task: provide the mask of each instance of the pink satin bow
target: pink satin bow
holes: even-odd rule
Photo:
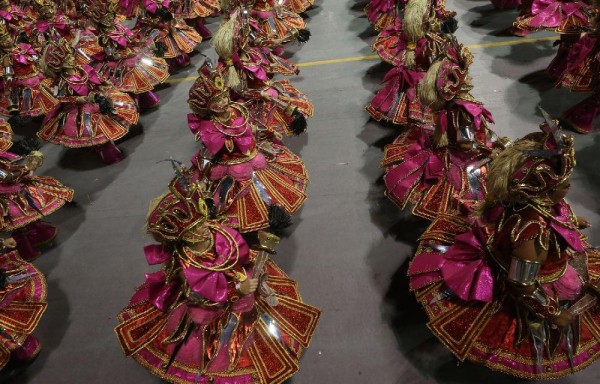
[[[247,124],[234,129],[225,127],[211,120],[202,119],[197,114],[188,114],[188,125],[190,129],[195,135],[199,136],[202,142],[214,156],[222,149],[225,144],[226,139],[230,139],[234,142],[235,146],[241,153],[246,154],[255,147],[255,141],[251,129]],[[244,121],[244,117],[239,117],[233,121],[232,125],[236,126]],[[231,136],[227,135],[231,131]]]

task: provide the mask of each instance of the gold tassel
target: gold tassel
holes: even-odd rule
[[[438,97],[437,88],[437,80],[442,63],[441,59],[440,61],[437,61],[431,65],[422,81],[418,85],[418,93],[421,103],[431,108],[435,111],[439,110],[444,104],[444,100],[442,100]]]
[[[449,142],[447,134],[447,132],[442,132],[438,125],[436,128],[434,134],[434,145],[439,148],[448,146]]]
[[[407,48],[404,53],[403,60],[405,67],[411,69],[415,67],[416,65],[415,51]]]
[[[234,39],[235,20],[231,18],[223,23],[213,37],[213,46],[216,52],[225,62],[228,68],[227,73],[227,86],[232,87],[237,87],[240,83],[240,78],[231,60],[234,49],[233,37]]]
[[[502,151],[490,164],[488,176],[488,193],[500,200],[510,202],[516,202],[516,197],[510,195],[509,188],[509,184],[512,180],[512,176],[518,168],[528,160],[530,156],[525,151],[542,149],[542,143],[530,140],[522,140],[516,142]]]
[[[428,0],[409,0],[405,8],[404,15],[404,32],[409,42],[416,42],[425,35],[425,18],[428,8]]]
[[[409,0],[405,8],[403,21],[404,31],[408,44],[404,54],[403,61],[406,67],[413,68],[416,64],[415,54],[414,50],[416,47],[416,42],[420,39],[425,36],[425,17],[428,7],[428,0]]]

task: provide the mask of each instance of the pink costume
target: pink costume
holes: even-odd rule
[[[190,64],[190,59],[188,55],[202,41],[202,37],[179,16],[170,12],[170,3],[166,0],[162,2],[151,0],[144,0],[140,11],[137,16],[137,21],[134,32],[140,36],[140,40],[145,41],[152,41],[156,44],[159,43],[164,45],[163,57],[168,61],[172,69],[186,66]]]
[[[0,370],[14,368],[25,365],[33,361],[42,348],[39,341],[32,333],[37,326],[47,306],[46,298],[47,292],[45,276],[31,264],[20,258],[17,251],[9,251],[3,246],[3,253],[0,257],[0,321],[2,328],[0,335]]]
[[[279,384],[292,376],[299,368],[299,358],[311,339],[320,316],[320,311],[302,301],[296,284],[267,257],[276,239],[266,234],[261,235],[261,252],[252,251],[239,232],[222,224],[219,212],[215,218],[207,217],[209,211],[201,190],[208,192],[205,186],[194,183],[182,186],[181,180],[174,180],[170,186],[170,192],[153,207],[148,217],[148,231],[161,243],[145,246],[145,256],[150,265],[164,265],[161,270],[146,275],[146,282],[137,290],[127,307],[119,315],[119,325],[114,329],[125,354],[132,357],[152,373],[172,383],[248,384],[252,383]],[[241,283],[252,278],[260,279],[260,288],[255,293],[245,294],[240,290]]]
[[[169,77],[168,66],[164,59],[156,57],[152,50],[154,45],[152,41],[138,42],[135,38],[133,32],[123,25],[115,21],[116,13],[118,6],[116,2],[112,0],[108,3],[94,0],[87,9],[88,14],[95,25],[98,38],[97,43],[91,42],[85,48],[88,54],[93,59],[91,64],[101,77],[111,82],[119,91],[134,94],[141,108],[150,108],[158,106],[159,98],[152,90],[157,85],[165,81]]]
[[[556,85],[567,88],[573,92],[591,92],[590,96],[568,110],[562,115],[561,120],[564,124],[580,133],[590,133],[593,128],[593,123],[600,110],[600,15],[598,15],[591,30],[581,35],[577,41],[570,46],[565,56],[563,69],[559,74]]]
[[[23,158],[6,151],[12,146],[12,131],[9,125],[0,118],[0,231],[6,232],[13,231],[13,236],[17,242],[17,248],[22,257],[28,260],[33,260],[41,254],[36,248],[53,240],[57,233],[57,228],[40,220],[56,211],[73,198],[73,190],[65,186],[50,176],[34,176],[32,172],[40,165],[44,156],[38,152],[34,152]],[[21,164],[24,160],[25,164]]]
[[[410,0],[406,6],[406,12],[413,12],[413,8],[417,9],[413,22],[419,26],[409,28],[399,17],[394,24],[384,29],[373,44],[372,49],[378,53],[382,60],[395,66],[386,75],[383,80],[384,86],[366,107],[367,112],[376,120],[398,125],[431,125],[433,121],[427,120],[430,114],[429,107],[420,102],[418,94],[418,85],[434,60],[446,50],[445,45],[451,43],[454,39],[452,35],[441,30],[442,26],[450,28],[450,24],[444,24],[443,20],[453,20],[453,15],[431,3],[422,9],[419,5],[424,0]],[[423,19],[423,23],[418,22]]]
[[[520,15],[513,24],[513,29],[517,34],[522,35],[542,30],[547,30],[563,34],[580,33],[582,29],[590,24],[594,14],[592,7],[586,0],[576,1],[554,0],[534,0],[524,4]]]
[[[31,45],[23,43],[14,44],[12,38],[4,25],[0,23],[0,92],[3,96],[0,102],[0,113],[6,115],[19,115],[25,117],[31,117],[43,115],[52,109],[56,103],[56,99],[40,88],[40,82],[44,77],[39,71],[37,65],[38,57],[36,52]]]
[[[435,74],[435,83],[421,83],[421,102],[431,106],[428,120],[436,123],[432,126],[413,124],[391,144],[386,146],[382,166],[387,169],[384,178],[386,186],[386,195],[400,207],[404,209],[408,203],[414,204],[413,214],[431,220],[442,213],[459,209],[465,200],[481,200],[485,194],[485,164],[489,161],[492,150],[497,144],[491,141],[492,132],[487,128],[493,121],[489,112],[469,94],[468,73],[471,57],[467,49],[457,44],[447,46],[446,56],[437,60],[430,68],[427,77],[432,78]]]
[[[238,228],[242,232],[254,231],[266,228],[270,225],[269,216],[274,210],[283,211],[285,215],[290,215],[298,210],[306,198],[305,192],[308,180],[305,167],[300,158],[280,144],[270,141],[271,135],[267,134],[267,138],[262,140],[247,109],[241,104],[229,101],[228,89],[223,87],[224,82],[222,69],[212,72],[200,71],[200,75],[191,89],[189,103],[194,113],[188,115],[188,123],[191,130],[202,143],[204,148],[195,155],[193,162],[198,171],[197,177],[216,181],[227,177],[233,179],[234,185],[226,214],[230,219],[229,225]],[[207,156],[212,165],[206,168],[203,160]]]
[[[409,268],[410,285],[429,316],[428,327],[460,361],[468,360],[517,377],[529,379],[550,379],[569,375],[586,367],[600,356],[600,342],[597,331],[600,318],[600,308],[593,299],[598,295],[599,262],[600,253],[589,245],[578,229],[578,220],[565,200],[556,197],[557,189],[566,184],[574,166],[573,140],[547,130],[543,133],[531,134],[504,150],[492,163],[489,178],[507,178],[508,183],[496,183],[476,223],[469,222],[464,213],[452,212],[437,217],[421,238],[417,252]],[[563,310],[570,312],[576,320],[560,327],[554,325]],[[528,249],[535,249],[543,258],[532,254]],[[495,169],[495,162],[505,165]]]
[[[43,60],[46,71],[51,78],[44,82],[44,87],[53,92],[55,96],[60,102],[45,118],[38,136],[46,141],[72,148],[91,147],[99,147],[104,160],[109,163],[119,161],[121,157],[113,143],[127,134],[130,126],[136,123],[139,115],[134,101],[129,95],[110,88],[111,84],[100,80],[93,68],[88,65],[80,66],[75,63],[74,53],[69,45],[64,40],[57,43],[50,44],[45,50]]]

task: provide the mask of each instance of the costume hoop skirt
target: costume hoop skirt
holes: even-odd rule
[[[75,97],[68,97],[61,99],[61,103],[44,118],[41,130],[37,133],[40,138],[51,143],[61,145],[72,148],[89,147],[116,141],[127,134],[130,126],[137,123],[139,114],[135,101],[127,94],[112,89],[105,92],[107,97],[112,103],[111,113],[101,113],[99,104],[87,102],[83,104],[76,103]]]
[[[67,202],[72,200],[74,191],[50,176],[37,176],[25,174],[14,182],[0,184],[0,205],[2,212],[0,219],[0,231],[12,231],[44,218],[60,208]],[[11,163],[20,160],[18,156],[5,152],[0,154],[0,167],[10,171]]]
[[[47,286],[44,276],[31,264],[21,259],[16,251],[0,255],[0,267],[7,276],[8,283],[5,289],[0,290],[0,325],[3,330],[0,334],[0,370],[10,361],[12,353],[20,349],[29,348],[26,352],[34,356],[40,349],[39,343],[28,342],[31,334],[37,326],[47,306],[46,298],[47,292]]]

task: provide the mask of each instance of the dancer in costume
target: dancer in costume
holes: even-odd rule
[[[47,43],[58,41],[61,37],[70,40],[75,38],[76,25],[66,16],[58,13],[56,5],[53,1],[47,0],[35,0],[33,3],[33,9],[37,15],[36,20],[27,26],[27,35],[31,43],[40,55]]]
[[[219,211],[219,194],[215,195],[210,186],[187,179],[183,169],[183,176],[170,183],[170,192],[151,207],[147,229],[160,244],[145,246],[145,256],[150,265],[163,265],[162,270],[147,275],[146,281],[137,291],[126,308],[119,315],[119,324],[115,330],[125,354],[132,357],[152,373],[172,383],[230,384],[245,383],[279,384],[291,377],[299,368],[299,360],[304,348],[308,347],[320,316],[320,311],[302,301],[297,286],[270,258],[278,238],[266,233],[259,234],[260,244],[257,251],[252,250],[237,231],[223,224]],[[215,188],[226,195],[222,184]]]
[[[11,370],[23,367],[33,362],[41,350],[41,343],[32,333],[37,326],[47,306],[46,299],[47,289],[45,277],[31,264],[24,261],[14,249],[16,244],[14,239],[9,238],[0,241],[0,303],[0,322],[2,326],[2,332],[0,332],[0,370]]]
[[[417,123],[430,126],[433,122],[424,119],[431,114],[427,106],[419,101],[417,85],[422,79],[432,63],[440,55],[444,53],[446,44],[454,38],[451,34],[455,31],[456,25],[454,18],[454,13],[439,13],[435,3],[427,0],[409,0],[405,7],[402,20],[398,18],[395,24],[381,32],[372,47],[384,61],[395,66],[386,75],[383,80],[386,84],[366,107],[367,112],[377,121],[385,121],[393,124],[402,125]]]
[[[185,23],[182,17],[176,14],[171,12],[172,8],[168,1],[146,1],[141,2],[141,9],[137,16],[137,21],[134,31],[139,37],[141,41],[152,41],[156,44],[162,44],[165,48],[162,57],[166,59],[170,66],[171,71],[190,65],[190,59],[189,55],[202,40],[200,34],[192,27]]]
[[[4,24],[0,24],[0,62],[1,66],[0,79],[0,93],[2,97],[0,101],[0,114],[13,116],[18,115],[25,118],[39,116],[46,114],[53,108],[57,101],[49,94],[40,89],[40,83],[44,78],[37,67],[38,55],[30,44],[22,43],[14,43],[13,38]]]
[[[15,40],[18,38],[25,27],[31,24],[32,20],[23,9],[9,0],[0,0],[0,23],[5,25]]]
[[[235,182],[228,208],[225,213],[229,218],[228,225],[245,232],[257,231],[279,223],[289,225],[289,216],[299,209],[307,197],[305,193],[308,181],[306,170],[300,158],[283,146],[271,132],[262,127],[258,127],[246,107],[242,104],[230,100],[230,91],[225,85],[224,67],[220,66],[213,72],[206,65],[190,90],[189,105],[194,113],[188,115],[188,123],[191,130],[204,146],[194,157],[193,162],[198,169],[198,175],[216,181],[228,176],[233,178]],[[212,166],[208,169],[203,166],[206,158],[210,159]],[[274,218],[284,216],[284,220],[274,220]]]
[[[89,42],[84,48],[88,55],[93,58],[92,65],[99,75],[110,82],[121,92],[131,93],[137,100],[141,109],[157,107],[161,98],[151,90],[157,85],[165,81],[169,77],[168,66],[165,60],[156,56],[153,50],[157,48],[151,40],[138,41],[132,31],[116,20],[118,4],[115,0],[111,0],[107,3],[99,0],[91,0],[85,11],[96,30],[97,36],[97,43]]]
[[[409,268],[410,283],[430,320],[427,327],[462,361],[469,360],[518,377],[530,379],[551,379],[571,374],[588,366],[600,355],[600,309],[598,298],[600,253],[590,246],[579,230],[588,226],[588,221],[575,215],[565,200],[575,162],[572,137],[564,136],[551,120],[542,126],[543,132],[529,134],[504,150],[490,164],[485,204],[477,210],[479,219],[473,223],[458,212],[442,215],[436,219],[421,238],[416,255]]]
[[[567,88],[573,92],[590,92],[591,95],[565,112],[560,119],[562,124],[580,133],[590,133],[593,128],[593,122],[600,112],[600,2],[595,3],[596,17],[589,31],[581,35],[576,43],[570,47],[564,61],[565,65],[558,78],[556,85]]]
[[[594,11],[590,0],[579,0],[575,1],[559,0],[533,0],[522,3],[520,15],[514,23],[510,31],[515,35],[520,36],[525,36],[530,33],[542,30],[547,30],[561,34],[561,41],[567,44],[571,42],[574,36],[579,34],[589,25],[594,16]]]
[[[214,47],[221,60],[219,65],[227,67],[228,84],[234,86],[234,97],[246,100],[246,104],[256,120],[266,127],[276,132],[287,135],[298,134],[306,130],[306,119],[313,116],[313,106],[305,95],[297,89],[287,80],[273,80],[274,73],[280,73],[288,75],[294,74],[295,67],[274,54],[271,48],[264,46],[260,47],[252,46],[248,22],[243,13],[236,10],[216,33],[214,40]]]
[[[12,237],[16,240],[19,253],[25,260],[30,261],[40,256],[41,252],[36,248],[53,240],[57,234],[57,228],[42,219],[59,209],[67,202],[72,200],[74,191],[50,176],[34,176],[33,172],[43,164],[43,154],[35,150],[23,158],[6,151],[12,146],[12,131],[9,125],[0,119],[0,231],[5,232],[12,231]]]
[[[284,43],[296,41],[303,43],[308,41],[310,37],[310,33],[306,28],[306,24],[302,18],[293,12],[286,9],[274,0],[246,0],[243,5],[248,9],[249,24],[255,36],[260,40],[277,41]],[[230,14],[234,9],[230,9]]]
[[[220,12],[220,2],[215,0],[176,0],[170,2],[170,9],[174,14],[183,18],[187,24],[193,27],[200,35],[205,40],[209,39],[213,36],[206,26],[205,18],[211,16],[217,16]]]
[[[490,160],[495,150],[502,147],[501,142],[495,142],[495,135],[488,127],[493,122],[490,112],[479,102],[470,95],[471,86],[468,69],[472,61],[471,52],[453,39],[445,48],[445,55],[433,63],[418,86],[418,93],[422,104],[427,106],[427,118],[422,120],[434,122],[432,126],[423,125],[415,122],[392,143],[386,146],[382,166],[386,168],[384,179],[386,186],[386,195],[403,210],[409,202],[414,205],[413,214],[431,220],[442,213],[459,209],[464,200],[481,200],[485,195],[486,165]]]
[[[97,151],[104,162],[110,164],[122,160],[122,154],[113,142],[127,135],[130,126],[137,123],[139,114],[134,100],[128,95],[112,88],[111,84],[101,80],[93,68],[89,65],[81,66],[76,63],[75,52],[69,43],[62,39],[55,43],[48,43],[42,56],[41,64],[49,79],[44,81],[43,86],[59,100],[59,104],[46,116],[38,133],[39,137],[51,143],[73,148],[89,147]]]

